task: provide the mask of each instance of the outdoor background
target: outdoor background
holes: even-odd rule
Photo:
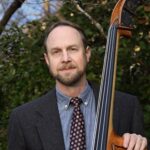
[[[9,116],[13,108],[32,100],[42,95],[51,89],[55,82],[49,74],[48,70],[43,58],[43,41],[45,30],[54,22],[61,20],[70,20],[80,25],[85,31],[87,35],[89,44],[92,50],[92,58],[87,72],[88,74],[88,79],[93,80],[97,82],[100,81],[107,35],[111,13],[117,1],[118,0],[84,0],[80,1],[74,0],[63,0],[65,1],[57,0],[0,0],[0,150],[7,150],[7,129]],[[147,137],[150,138],[150,0],[145,0],[142,5],[135,10],[134,24],[133,35],[130,39],[121,38],[120,41],[116,85],[116,89],[130,93],[138,96],[144,115],[145,132]]]

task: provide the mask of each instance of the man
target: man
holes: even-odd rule
[[[52,26],[49,30],[44,43],[46,50],[44,57],[50,72],[56,81],[56,84],[55,88],[45,95],[36,100],[23,105],[15,109],[11,114],[9,128],[9,150],[64,150],[75,149],[75,148],[71,148],[72,133],[71,129],[72,125],[72,115],[74,112],[74,107],[71,103],[72,98],[76,98],[79,97],[82,101],[79,108],[84,117],[85,144],[87,150],[91,150],[92,141],[92,137],[94,129],[95,116],[97,99],[98,99],[98,87],[87,81],[85,72],[87,65],[90,61],[91,51],[87,45],[84,32],[77,26],[69,22],[59,22]],[[141,117],[141,114],[138,103],[135,97],[121,92],[117,92],[115,97],[114,122],[114,126],[115,130],[118,134],[123,135],[123,146],[129,150],[135,149],[136,150],[143,150],[147,145],[147,141],[145,137],[143,137],[143,129]],[[76,148],[76,149],[82,150],[86,148]],[[125,98],[125,101],[121,100]]]

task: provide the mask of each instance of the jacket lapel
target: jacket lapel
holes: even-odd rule
[[[95,97],[95,103],[97,109],[98,98],[99,94],[99,90],[100,86],[99,85],[89,81],[88,82],[92,89]]]
[[[52,149],[57,150],[61,150],[65,149],[64,146],[63,135],[61,125],[58,108],[57,105],[56,94],[55,90],[54,90],[49,93],[43,98],[43,102],[41,106],[37,109],[37,129],[43,145],[44,149],[45,150],[50,150]]]

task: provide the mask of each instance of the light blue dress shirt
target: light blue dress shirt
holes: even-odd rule
[[[93,133],[94,129],[95,119],[95,99],[93,91],[89,85],[90,84],[87,84],[84,90],[78,97],[80,97],[83,101],[83,103],[81,105],[81,110],[84,116],[85,122],[86,138],[86,142],[87,150],[91,150],[92,144]],[[62,128],[64,141],[65,145],[65,149],[68,150],[69,150],[70,136],[70,132],[71,120],[73,111],[73,107],[74,106],[70,105],[70,99],[72,98],[65,95],[56,87],[56,90],[57,102],[60,116]]]

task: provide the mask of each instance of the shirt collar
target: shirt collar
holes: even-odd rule
[[[56,85],[56,91],[57,101],[60,105],[64,106],[65,110],[66,109],[69,107],[70,101],[70,100],[72,97],[67,96],[62,93],[58,88]],[[91,88],[89,84],[87,83],[84,90],[77,96],[82,99],[84,105],[87,106],[89,102],[89,101],[88,97],[91,91]]]

